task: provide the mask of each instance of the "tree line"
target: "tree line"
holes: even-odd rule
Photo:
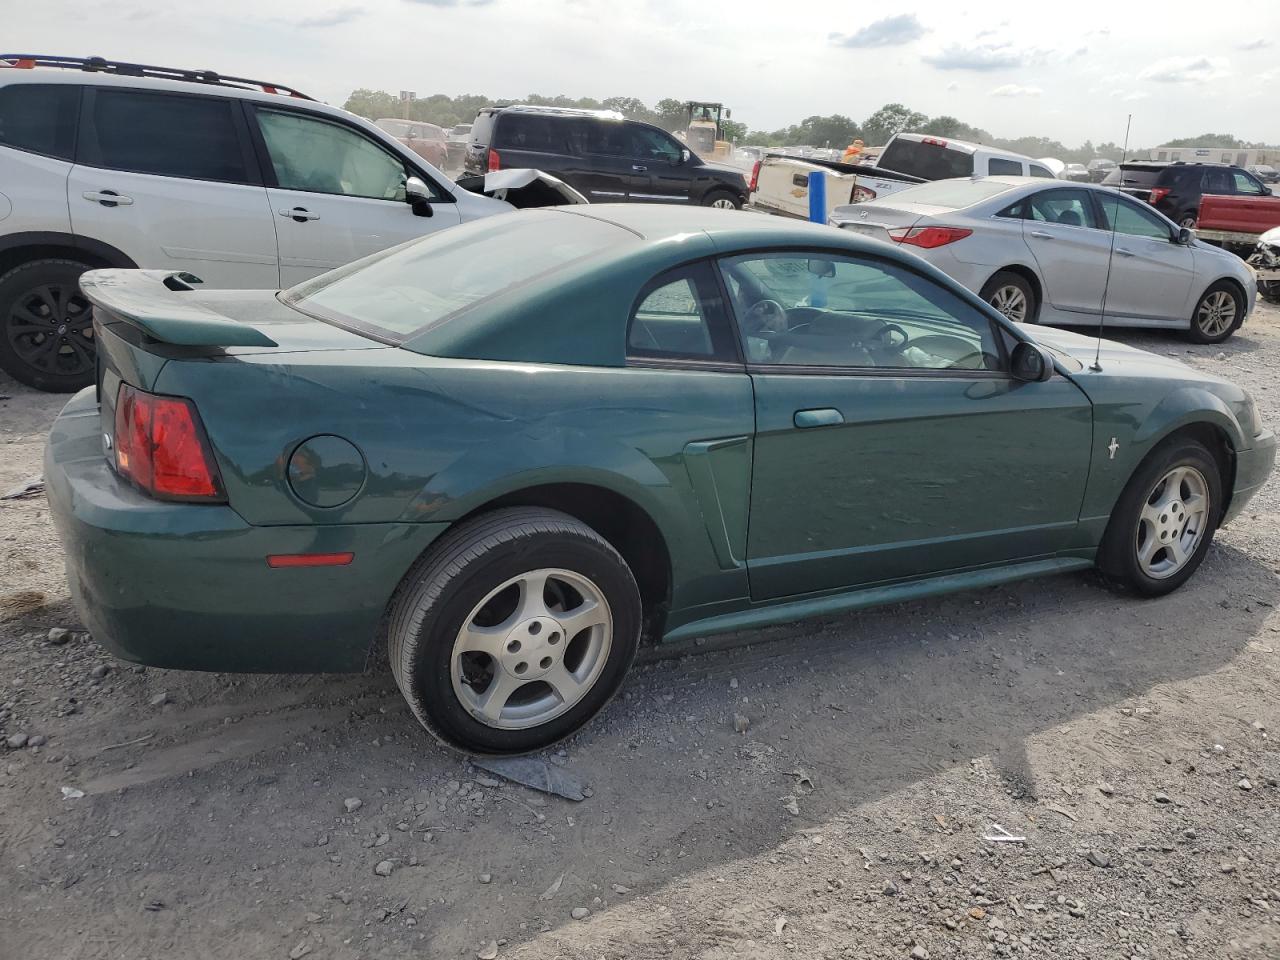
[[[1051,138],[1031,136],[1006,139],[947,115],[931,117],[898,103],[889,103],[861,122],[843,115],[811,116],[796,124],[770,131],[756,130],[737,120],[724,121],[726,138],[738,144],[774,147],[803,145],[842,148],[859,138],[868,146],[881,146],[897,132],[914,132],[990,145],[1033,157],[1054,157],[1065,162],[1085,162],[1098,156],[1120,161],[1124,149],[1112,140],[1096,144],[1088,140],[1073,148]],[[480,108],[498,103],[525,103],[542,106],[616,110],[630,119],[651,123],[672,132],[685,128],[687,117],[683,101],[665,97],[651,107],[635,97],[584,98],[536,95],[503,99],[471,94],[452,97],[436,94],[405,103],[389,92],[358,88],[346,99],[345,109],[369,119],[392,117],[425,121],[446,127],[472,122]],[[1206,134],[1167,142],[1172,146],[1200,145],[1236,149],[1266,146],[1246,142],[1225,134]],[[1147,152],[1130,149],[1130,155]]]

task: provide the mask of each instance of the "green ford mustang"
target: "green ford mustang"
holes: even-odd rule
[[[593,716],[619,687],[643,635],[670,641],[1093,566],[1130,592],[1153,596],[1178,588],[1198,567],[1218,526],[1238,513],[1271,472],[1276,442],[1242,389],[1168,359],[1105,341],[1094,369],[1094,340],[1056,330],[1020,328],[915,256],[838,230],[729,211],[638,205],[524,211],[445,231],[344,267],[283,293],[203,291],[192,276],[135,271],[94,271],[82,283],[95,308],[99,383],[71,399],[53,427],[46,454],[46,481],[79,612],[96,637],[124,659],[171,668],[254,671],[359,671],[384,636],[395,676],[418,719],[446,744],[483,753],[528,752],[565,736]]]

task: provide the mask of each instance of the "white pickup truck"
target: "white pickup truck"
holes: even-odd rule
[[[827,174],[826,193],[827,216],[838,206],[881,199],[921,182],[951,178],[996,175],[1036,176],[1054,179],[1053,171],[1044,163],[1022,155],[983,145],[919,134],[903,133],[893,137],[881,153],[877,165],[856,165],[770,155],[757,162],[752,178],[751,207],[765,212],[807,219],[810,215],[808,177],[812,171],[823,171]]]

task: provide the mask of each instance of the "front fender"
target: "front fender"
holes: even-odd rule
[[[1232,450],[1248,449],[1251,441],[1227,402],[1211,391],[1203,387],[1185,386],[1170,392],[1152,409],[1141,423],[1133,438],[1133,443],[1144,448],[1143,456],[1167,437],[1183,427],[1206,423],[1218,427],[1226,434]]]

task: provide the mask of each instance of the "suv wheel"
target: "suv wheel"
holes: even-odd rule
[[[1194,229],[1197,223],[1197,216],[1193,213],[1186,213],[1177,220],[1179,228]]]
[[[703,197],[703,205],[715,208],[730,209],[741,209],[743,205],[741,198],[726,190],[713,190]]]
[[[91,267],[81,262],[61,259],[45,259],[22,264],[0,277],[0,367],[20,382],[40,390],[55,392],[71,392],[92,384],[95,372],[95,348],[91,306],[79,289],[79,277]]]

